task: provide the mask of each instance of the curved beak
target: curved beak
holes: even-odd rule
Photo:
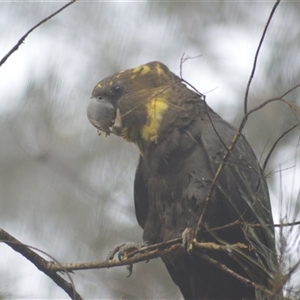
[[[109,102],[104,99],[91,98],[87,105],[87,116],[92,125],[96,127],[97,129],[106,133],[109,134],[112,132],[111,128],[113,125],[115,121],[116,114],[116,110],[114,106]]]

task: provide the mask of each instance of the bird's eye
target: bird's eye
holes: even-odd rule
[[[110,93],[114,96],[120,96],[122,94],[123,90],[122,86],[118,85],[116,85],[112,87],[110,91]]]
[[[97,98],[98,100],[102,100],[102,96],[98,96]]]

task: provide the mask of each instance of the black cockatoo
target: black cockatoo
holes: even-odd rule
[[[134,183],[134,198],[135,210],[138,223],[143,229],[143,242],[149,245],[180,237],[188,229],[195,231],[214,177],[237,130],[209,108],[204,101],[200,94],[187,87],[183,80],[170,71],[165,65],[159,62],[151,62],[135,68],[119,72],[100,81],[94,89],[87,110],[89,120],[97,128],[107,134],[112,133],[136,144],[140,152],[140,156]],[[256,284],[271,290],[273,280],[278,268],[275,248],[273,222],[267,185],[254,153],[242,134],[233,149],[216,183],[203,215],[200,233],[195,237],[197,241],[212,242],[221,245],[244,244],[248,248],[226,252],[205,250],[205,254],[236,273]],[[185,299],[263,299],[267,299],[265,293],[240,281],[235,277],[193,254],[186,253],[163,259],[168,271]]]

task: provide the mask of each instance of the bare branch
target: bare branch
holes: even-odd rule
[[[280,140],[296,127],[300,126],[300,122],[299,122],[295,124],[282,133],[277,139],[272,146],[265,160],[262,169],[264,173],[267,164],[271,156],[271,155],[275,149]]]
[[[244,114],[247,114],[248,94],[249,94],[250,87],[252,80],[254,77],[255,72],[260,49],[263,43],[268,27],[271,21],[276,9],[280,2],[280,0],[277,0],[275,4],[274,5],[266,24],[261,38],[257,49],[256,51],[252,69],[247,86],[245,94],[244,103]]]
[[[213,265],[227,273],[246,285],[246,286],[250,286],[257,290],[262,290],[265,295],[269,296],[273,296],[273,293],[263,286],[255,283],[248,279],[242,276],[228,268],[225,264],[223,264],[207,255],[203,253],[201,253],[200,252],[199,257]]]
[[[72,264],[65,264],[61,265],[57,264],[52,264],[48,266],[54,271],[59,271],[66,270],[70,271],[90,269],[99,269],[116,267],[121,266],[125,266],[144,261],[148,261],[152,259],[170,256],[187,253],[184,247],[181,239],[176,239],[163,243],[155,244],[158,245],[155,249],[153,245],[147,246],[131,252],[127,253],[125,258],[120,261],[115,259],[107,261],[99,262],[86,263]],[[231,249],[249,249],[245,244],[239,243],[234,244],[230,245],[220,245],[215,243],[209,242],[203,242],[199,243],[194,240],[193,243],[193,250],[199,249],[204,250],[202,249],[227,252]]]
[[[205,110],[208,116],[210,122],[212,126],[214,131],[222,144],[223,144],[224,148],[228,151],[228,147],[223,140],[218,132],[210,115],[206,101],[206,96],[200,92],[191,84],[182,78],[182,63],[184,63],[190,57],[186,58],[182,57],[181,59],[180,70],[180,74],[182,82],[183,82],[189,86],[199,95],[200,99],[202,99],[204,103]]]
[[[124,260],[120,261],[114,259],[109,261],[95,262],[62,264],[47,261],[31,250],[28,246],[23,244],[1,229],[0,230],[0,241],[5,243],[31,261],[37,268],[43,272],[67,292],[70,297],[77,300],[82,300],[81,296],[75,291],[74,285],[67,282],[55,273],[60,272],[65,272],[65,273],[82,270],[93,269],[103,269],[124,266],[131,270],[133,264],[144,261],[148,261],[151,259],[167,257],[187,253],[181,238],[174,239],[163,243],[159,243],[143,247],[137,250],[127,253]],[[248,246],[242,243],[238,243],[230,245],[222,245],[211,242],[197,242],[194,238],[193,243],[193,254],[197,255],[200,258],[214,265],[243,283],[256,289],[260,289],[267,295],[275,295],[276,291],[270,291],[264,287],[238,274],[230,269],[225,265],[213,259],[209,256],[203,253],[203,249],[210,251],[222,251],[227,253],[231,250],[242,250],[251,251]],[[298,264],[288,272],[293,272],[298,266]],[[289,275],[285,275],[284,280],[288,280],[285,278]]]
[[[195,234],[196,238],[202,229],[202,222],[208,206],[208,204],[212,196],[216,183],[232,152],[238,140],[247,121],[249,116],[253,113],[261,109],[268,104],[275,101],[280,101],[288,105],[295,112],[300,115],[300,110],[296,106],[285,100],[283,98],[290,93],[300,87],[300,83],[290,89],[279,97],[273,98],[266,101],[254,108],[245,114],[241,122],[239,127],[236,132],[231,143],[222,159],[222,163],[220,164],[218,169],[215,174],[214,178],[211,184],[205,200],[204,205],[202,212],[198,221],[197,228]]]
[[[242,226],[246,225],[249,227],[254,227],[252,228],[259,227],[272,227],[277,228],[290,227],[300,225],[300,221],[291,222],[287,223],[275,224],[256,224],[248,223],[237,220],[233,222],[225,225],[223,226],[212,228],[203,231],[206,232],[213,232],[223,230],[237,226]]]
[[[185,52],[184,52],[181,57],[180,62],[180,75],[181,79],[183,77],[182,72],[183,72],[183,68],[182,68],[184,63],[188,60],[189,60],[201,57],[203,55],[192,56],[194,57],[188,56],[190,55],[185,55]]]
[[[50,267],[53,263],[46,260],[30,249],[30,247],[41,252],[53,259],[53,257],[42,251],[36,248],[23,244],[8,233],[2,229],[0,229],[0,241],[6,244],[26,258],[32,263],[41,271],[49,277],[60,287],[69,295],[71,299],[77,300],[81,300],[82,298],[76,291],[72,279],[68,273],[66,269],[63,268],[60,270],[66,272],[71,282],[71,284],[54,272]],[[59,265],[61,264],[56,264]]]
[[[71,0],[71,1],[62,7],[58,10],[47,17],[38,23],[28,31],[22,36],[14,47],[1,59],[0,63],[0,67],[4,64],[9,57],[16,51],[17,51],[20,46],[32,31],[33,31],[41,25],[49,20],[53,17],[58,14],[66,8],[75,2],[77,1],[75,0]]]
[[[206,99],[204,99],[204,106],[208,117],[215,133],[225,149],[228,151],[229,151],[229,148],[228,147],[223,140],[218,132],[210,115],[206,101]]]
[[[226,164],[226,162],[230,156],[235,145],[241,133],[242,132],[237,131],[234,137],[231,145],[227,149],[227,150],[226,154],[222,157],[222,162],[219,166],[211,183],[209,190],[205,199],[203,209],[198,221],[197,226],[195,233],[195,236],[198,237],[202,228],[202,223],[203,219],[208,207],[208,204],[211,198],[217,181],[222,171]]]

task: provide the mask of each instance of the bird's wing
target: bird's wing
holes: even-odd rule
[[[144,175],[142,169],[142,160],[143,160],[142,156],[140,156],[138,165],[136,171],[134,183],[134,200],[136,217],[139,225],[144,229],[149,209],[148,193],[147,188],[144,181]]]
[[[217,188],[221,193],[222,197],[222,201],[225,201],[232,222],[240,220],[243,224],[243,229],[246,239],[255,250],[256,259],[267,272],[276,269],[276,255],[274,239],[274,230],[272,226],[273,222],[270,202],[267,185],[255,155],[252,149],[242,134],[233,149],[233,150],[222,171],[217,182]],[[201,141],[206,151],[213,172],[215,173],[219,167],[227,150],[225,149],[224,144],[229,147],[236,131],[237,130],[213,112],[210,112],[211,120],[207,120],[202,130]],[[250,224],[258,224],[257,227],[246,226]],[[261,273],[260,266],[257,266],[258,273]]]

